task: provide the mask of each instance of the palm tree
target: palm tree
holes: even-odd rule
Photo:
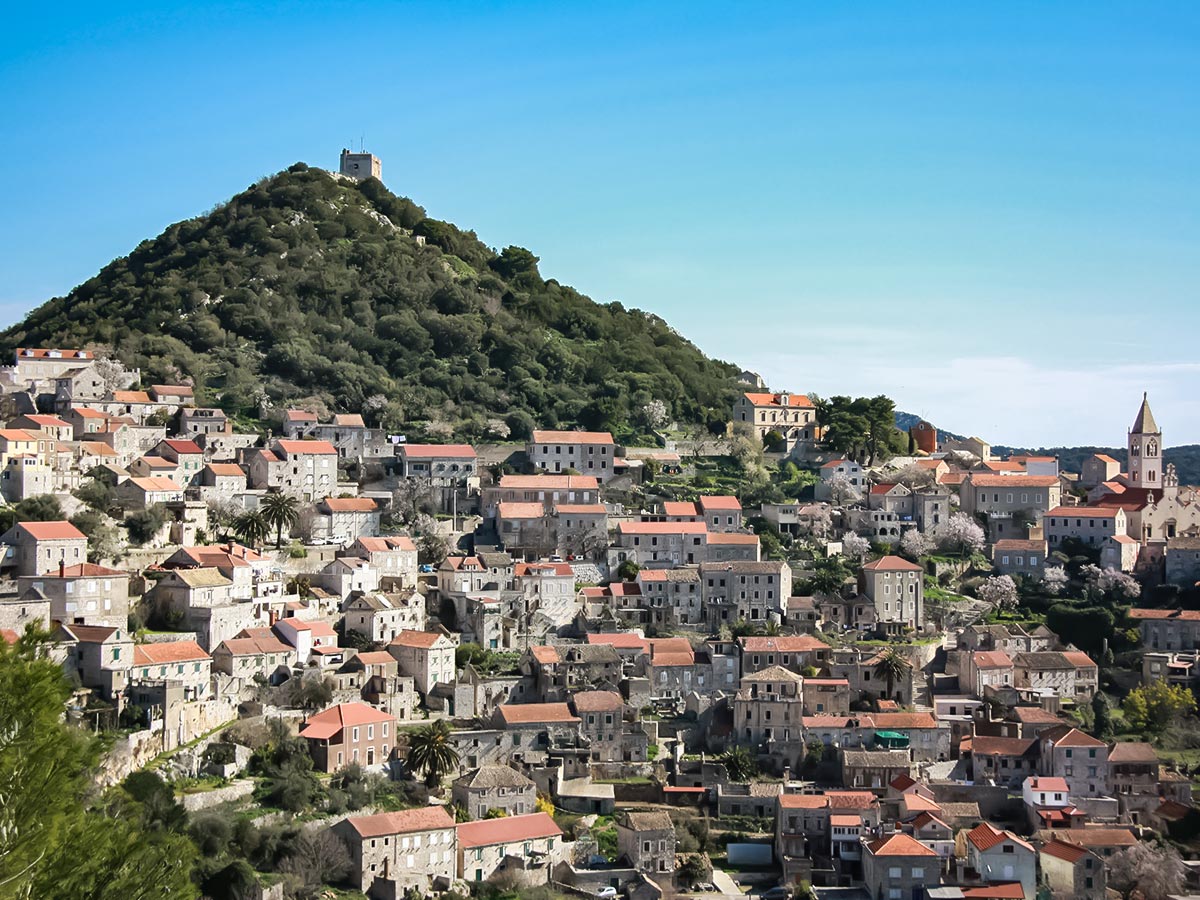
[[[721,760],[730,779],[738,782],[750,780],[758,774],[759,768],[757,761],[746,746],[735,746],[725,753]]]
[[[431,788],[437,786],[445,775],[457,767],[460,757],[451,740],[451,731],[445,720],[438,720],[417,730],[410,736],[407,760],[409,768],[414,772],[424,771],[427,786]]]
[[[254,549],[261,545],[268,537],[270,528],[263,514],[257,511],[248,511],[238,516],[234,523],[234,530],[241,540]]]
[[[907,676],[912,668],[911,662],[894,649],[888,649],[882,656],[876,666],[876,672],[885,679],[887,688],[887,699],[893,699],[895,682]]]
[[[267,525],[276,529],[276,549],[280,549],[283,529],[291,529],[299,519],[299,505],[297,500],[294,496],[280,492],[274,492],[266,494],[261,503],[261,513]]]

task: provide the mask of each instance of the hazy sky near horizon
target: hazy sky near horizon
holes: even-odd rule
[[[601,300],[657,312],[707,352],[760,372],[773,387],[816,393],[889,394],[901,408],[1000,444],[1120,444],[1146,389],[1169,446],[1200,437],[1200,4],[1181,3],[445,3],[84,3],[10,9],[0,41],[0,157],[5,185],[0,227],[0,324],[12,323],[175,221],[198,214],[296,159],[334,169],[340,149],[361,140],[382,159],[385,184],[496,246],[525,245],[541,258],[541,271]]]

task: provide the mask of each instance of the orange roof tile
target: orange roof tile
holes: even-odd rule
[[[898,832],[885,837],[874,840],[867,844],[869,851],[876,857],[882,856],[923,857],[937,857],[935,851],[906,834]]]
[[[63,520],[55,521],[39,521],[19,522],[16,527],[23,530],[36,540],[86,540],[86,536],[70,522]]]
[[[395,721],[394,716],[363,703],[351,702],[332,706],[310,717],[300,730],[299,735],[306,738],[326,740],[341,732],[344,728],[369,724]]]
[[[391,644],[416,648],[431,649],[443,635],[436,633],[420,631],[402,630],[392,639]]]
[[[471,445],[463,444],[399,444],[400,451],[406,458],[415,459],[456,458],[474,459],[477,455],[476,451]]]
[[[317,440],[280,440],[276,443],[287,455],[336,455],[337,451],[330,442]]]
[[[504,723],[509,725],[518,724],[563,723],[579,722],[578,718],[571,714],[569,707],[566,703],[533,703],[529,704],[503,704],[497,707]]]
[[[206,660],[210,659],[209,654],[205,651],[194,641],[176,641],[163,643],[136,645],[134,649],[134,665],[157,665]]]
[[[779,407],[783,406],[782,399],[786,394],[780,393],[745,392],[744,396],[753,406],[770,406]],[[815,408],[812,402],[806,395],[786,393],[788,400],[787,407],[792,408]]]
[[[530,443],[589,444],[605,444],[610,445],[614,443],[612,434],[607,432],[572,431],[550,430],[533,430]]]
[[[562,832],[550,815],[543,811],[529,814],[468,822],[457,825],[457,834],[459,847],[468,849],[478,847],[535,840],[562,836]]]
[[[894,555],[887,555],[862,566],[863,570],[872,571],[923,571],[922,566]]]
[[[443,806],[427,806],[418,808],[358,817],[352,817],[345,820],[362,838],[367,839],[396,834],[402,834],[454,828],[456,823]]]

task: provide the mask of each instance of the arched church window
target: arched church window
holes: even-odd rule
[[[1146,450],[1146,456],[1157,456],[1157,445],[1155,440],[1151,440],[1147,443]]]
[[[1136,456],[1140,454],[1140,445],[1136,443],[1133,443],[1130,448],[1131,455]]]

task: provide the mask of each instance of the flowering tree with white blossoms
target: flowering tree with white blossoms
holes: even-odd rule
[[[926,535],[915,529],[909,529],[902,537],[899,546],[900,552],[905,556],[915,561],[929,552],[932,547],[932,543]]]
[[[854,559],[862,560],[870,551],[870,542],[865,538],[852,532],[847,532],[842,539],[842,546],[843,554]]]
[[[985,535],[983,529],[973,517],[963,512],[953,514],[948,520],[945,532],[942,538],[942,546],[947,549],[959,551],[964,557],[982,550],[985,544]]]
[[[1016,607],[1018,600],[1018,590],[1015,582],[1009,575],[1002,575],[988,577],[978,588],[976,592],[979,599],[992,604],[999,609],[1008,609]]]
[[[1042,586],[1046,593],[1052,596],[1059,596],[1068,584],[1070,579],[1065,570],[1062,566],[1049,566],[1044,571],[1042,579]]]

